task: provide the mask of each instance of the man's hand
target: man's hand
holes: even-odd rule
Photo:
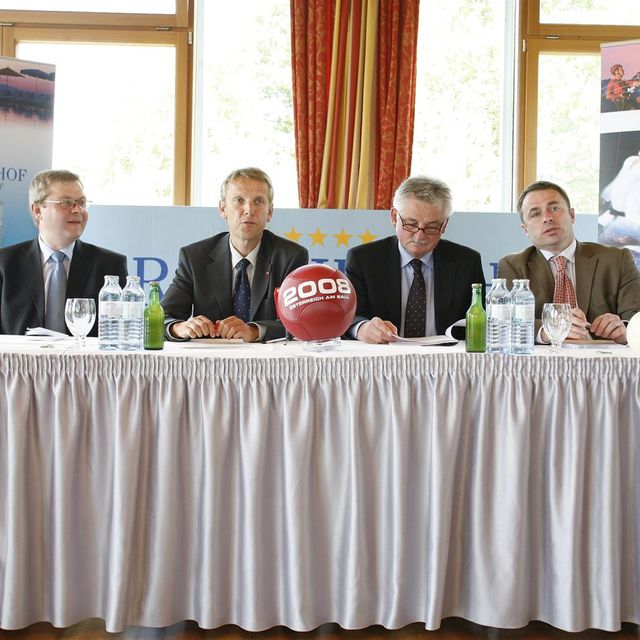
[[[589,331],[589,324],[583,311],[578,308],[574,308],[571,310],[572,316],[572,324],[567,338],[572,339],[578,339],[582,340],[590,338]]]
[[[622,344],[627,344],[626,330],[626,326],[619,316],[611,313],[607,313],[597,317],[591,324],[591,332],[600,338],[613,340],[617,343]]]
[[[235,316],[231,316],[217,323],[215,335],[222,338],[231,339],[241,339],[247,342],[254,342],[258,340],[259,334],[258,328],[254,325],[248,324]]]
[[[186,321],[178,322],[171,325],[169,329],[170,333],[175,337],[182,338],[197,338],[210,336],[213,337],[216,335],[216,323],[212,322],[209,318],[200,315],[192,318]]]
[[[572,324],[568,335],[567,336],[568,339],[578,339],[582,340],[590,338],[589,329],[590,326],[584,313],[579,308],[574,308],[571,310],[572,316]],[[543,327],[540,333],[541,340],[545,343],[551,343]]]
[[[359,328],[357,334],[357,339],[372,344],[384,344],[396,341],[398,336],[397,328],[389,321],[385,321],[378,317],[374,317],[369,321],[363,323]]]

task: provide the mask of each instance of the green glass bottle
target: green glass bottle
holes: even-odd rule
[[[164,311],[160,303],[159,282],[150,282],[149,304],[144,311],[144,349],[152,349],[154,350],[163,349],[164,345]]]
[[[483,307],[482,298],[482,284],[478,283],[472,285],[472,296],[471,305],[466,314],[466,328],[465,347],[467,352],[485,352],[486,348],[486,313]]]

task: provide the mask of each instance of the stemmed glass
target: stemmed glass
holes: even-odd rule
[[[543,307],[542,320],[542,326],[552,345],[552,352],[558,352],[562,343],[567,336],[571,328],[572,320],[571,308],[569,304],[563,303],[545,303]]]
[[[94,324],[96,316],[96,308],[94,299],[90,298],[68,298],[65,304],[65,321],[68,328],[71,333],[75,338],[72,348],[80,348],[85,346],[85,339]]]

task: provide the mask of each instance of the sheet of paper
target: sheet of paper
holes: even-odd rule
[[[417,345],[427,346],[448,345],[457,344],[458,341],[454,338],[444,335],[437,335],[435,336],[431,336],[411,338],[399,337],[393,344],[409,343]]]

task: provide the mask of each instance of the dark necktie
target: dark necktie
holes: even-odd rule
[[[418,259],[413,259],[410,263],[414,270],[414,274],[413,281],[409,290],[406,307],[405,316],[404,337],[421,337],[425,336],[426,313],[426,289],[425,282],[422,272],[422,262]]]
[[[54,264],[54,268],[49,278],[45,316],[45,327],[52,330],[64,333],[66,332],[64,313],[66,293],[66,273],[64,265],[65,254],[61,251],[56,251],[49,258]]]
[[[550,259],[555,265],[556,269],[554,294],[553,303],[568,303],[572,308],[576,308],[577,304],[575,290],[571,281],[566,271],[567,258],[563,256],[556,256]]]
[[[247,272],[247,268],[251,263],[244,257],[238,264],[238,271],[235,281],[233,301],[233,312],[235,316],[241,319],[245,322],[249,322],[250,316],[250,312],[251,292]]]

